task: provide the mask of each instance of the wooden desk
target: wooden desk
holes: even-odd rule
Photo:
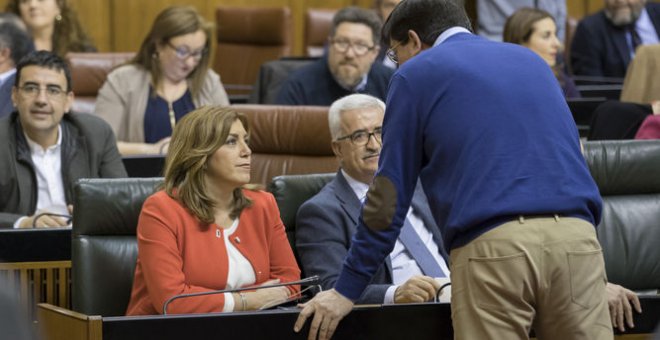
[[[36,320],[36,304],[44,302],[66,308],[71,308],[71,229],[18,229],[16,230],[0,230],[0,278],[9,285],[5,289],[18,292],[20,305],[25,307],[27,320]]]
[[[44,339],[53,340],[102,340],[161,339],[202,339],[227,336],[232,339],[306,339],[310,321],[300,333],[293,333],[293,326],[298,315],[298,309],[292,309],[241,313],[124,317],[110,317],[88,316],[45,304],[40,304],[38,310],[39,322],[43,330]],[[453,339],[450,304],[423,304],[372,306],[358,306],[341,322],[333,339]],[[646,338],[655,328],[660,318],[660,296],[641,297],[644,314],[635,316],[635,329],[630,330],[630,334],[616,338],[629,340]]]

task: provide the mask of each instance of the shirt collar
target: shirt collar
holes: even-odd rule
[[[644,7],[640,13],[640,15],[636,21],[635,24],[635,28],[639,30],[640,28],[647,27],[653,27],[653,24],[651,20],[645,7]]]
[[[353,178],[344,171],[344,169],[341,169],[341,173],[345,178],[354,193],[361,202],[363,202],[366,196],[366,194],[369,188],[369,185],[365,183],[359,181]]]
[[[343,85],[332,75],[338,85],[346,90],[353,92],[362,92],[366,88],[368,76],[368,73],[366,73],[358,84],[352,88],[348,87],[346,87]]]
[[[4,84],[8,79],[9,78],[16,73],[16,69],[14,68],[11,69],[3,73],[0,73],[0,85]]]
[[[62,130],[61,125],[58,125],[58,136],[56,144],[50,146],[45,149],[39,144],[36,142],[30,139],[28,135],[24,132],[23,132],[27,141],[29,147],[32,154],[34,154],[38,152],[43,152],[41,153],[51,150],[56,150],[61,146],[62,140]]]
[[[446,30],[438,36],[438,37],[432,46],[436,46],[442,43],[449,38],[454,35],[460,33],[466,33],[470,34],[471,32],[465,28],[463,27],[458,26],[454,26]]]

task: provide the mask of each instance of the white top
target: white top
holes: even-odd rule
[[[29,147],[37,181],[37,204],[36,208],[37,212],[47,212],[59,214],[69,215],[64,190],[64,185],[61,172],[62,132],[61,126],[58,126],[58,138],[56,144],[45,149],[25,135]],[[14,224],[14,228],[18,228],[23,219],[27,218],[27,215],[17,220]]]
[[[228,263],[228,270],[227,281],[225,289],[232,289],[252,285],[256,282],[256,279],[252,265],[233,244],[230,239],[232,234],[237,230],[239,224],[239,220],[237,217],[233,222],[230,228],[224,230],[222,229],[218,229],[219,233],[224,239],[227,251]],[[224,312],[229,312],[233,311],[236,303],[233,298],[231,293],[224,293],[225,297],[225,301],[223,309]]]
[[[403,284],[411,277],[415,275],[423,275],[422,270],[412,256],[406,249],[401,241],[398,238],[390,255],[392,267],[392,277],[394,285],[387,289],[383,304],[394,304],[394,294],[399,285]],[[409,221],[423,242],[447,277],[449,277],[450,273],[445,261],[439,254],[439,250],[438,245],[434,242],[432,233],[426,228],[422,219],[414,212],[411,206],[406,217]],[[342,169],[342,173],[345,177],[349,185],[362,203],[366,197],[368,189],[368,184],[360,182],[350,176]]]

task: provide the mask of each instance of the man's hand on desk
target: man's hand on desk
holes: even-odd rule
[[[613,326],[623,332],[625,331],[625,324],[627,323],[629,328],[634,328],[632,308],[633,306],[638,313],[642,313],[640,302],[638,296],[633,292],[619,285],[608,283],[607,282],[606,291],[611,318]]]
[[[329,340],[332,336],[339,322],[352,310],[354,303],[333,289],[318,294],[311,300],[299,306],[303,308],[299,315],[294,327],[294,332],[299,332],[303,327],[307,319],[313,314],[313,319],[310,326],[310,331],[308,336],[308,340],[313,340],[317,339],[317,333],[319,340]]]
[[[394,294],[394,303],[421,303],[434,300],[436,293],[440,288],[440,284],[433,278],[419,275],[411,277],[411,278],[397,288]]]
[[[71,216],[73,212],[73,206],[68,204],[67,209],[70,215],[66,215],[54,213],[46,210],[40,210],[36,212],[33,216],[28,216],[20,221],[18,228],[52,228],[67,227],[71,221]]]

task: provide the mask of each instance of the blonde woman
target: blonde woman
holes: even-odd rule
[[[251,151],[248,145],[249,127],[245,116],[228,108],[204,107],[188,114],[176,125],[166,160],[164,189],[149,197],[142,208],[137,229],[138,257],[128,315],[160,314],[167,299],[181,294],[294,281],[300,279],[300,272],[287,239],[275,200],[270,193],[243,188],[250,181]],[[299,286],[257,289],[249,292],[220,294],[176,299],[169,304],[167,310],[170,314],[221,312],[252,310],[285,301],[290,295],[298,292]]]

